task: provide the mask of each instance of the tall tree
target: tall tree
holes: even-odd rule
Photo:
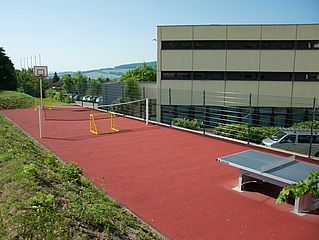
[[[31,68],[28,69],[16,70],[16,75],[18,83],[18,91],[20,91],[28,94],[35,97],[39,97],[40,95],[40,85],[39,87],[40,82],[39,78],[35,77]],[[42,81],[42,88],[45,93],[46,88],[47,90],[48,88],[48,81],[44,80],[46,81]]]
[[[62,80],[62,89],[63,89],[68,93],[73,93],[77,92],[75,90],[75,82],[74,78],[72,78],[70,74],[65,74],[67,75],[63,75]]]
[[[156,69],[151,66],[146,64],[147,63],[144,63],[140,66],[135,68],[128,71],[121,76],[121,80],[129,79],[133,79],[137,81],[156,81]]]
[[[16,90],[17,86],[17,81],[15,73],[14,65],[13,64],[8,56],[6,56],[4,48],[0,47],[0,90]]]
[[[88,78],[79,71],[77,71],[74,75],[75,84],[76,86],[76,90],[78,94],[84,95],[86,94]]]
[[[60,78],[55,71],[53,78],[51,79],[53,79],[53,83],[57,82],[61,79]]]

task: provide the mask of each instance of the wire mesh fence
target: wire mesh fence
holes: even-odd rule
[[[199,121],[200,125],[196,130],[202,131],[205,134],[215,134],[231,138],[242,140],[248,143],[256,143],[284,149],[301,153],[306,155],[319,157],[319,120],[318,99],[314,98],[295,98],[280,96],[257,96],[252,94],[248,94],[225,92],[197,91],[192,91],[169,89],[161,89],[158,107],[160,107],[159,118],[161,122],[172,125],[178,119]],[[270,138],[279,131],[286,134],[281,138],[265,144],[265,139]],[[285,139],[292,135],[295,136],[294,142],[289,143],[285,143]],[[300,128],[306,129],[308,131],[301,131]],[[307,138],[307,140],[302,140],[302,138]]]
[[[148,86],[139,85],[131,86],[122,82],[109,82],[95,88],[91,86],[90,90],[92,94],[83,96],[78,93],[71,93],[72,97],[79,105],[97,108],[103,105],[116,104],[148,98],[149,100],[149,119],[171,125],[174,124],[181,124],[181,118],[184,121],[197,121],[196,124],[190,124],[187,126],[196,126],[197,130],[201,131],[205,134],[214,134],[235,139],[242,140],[248,143],[265,144],[270,146],[298,152],[306,155],[319,157],[319,129],[319,120],[318,99],[314,98],[306,98],[300,97],[260,95],[244,93],[208,91],[204,90],[198,91],[194,90],[192,91],[166,88],[160,90],[156,89],[156,84]],[[124,113],[130,115],[137,117],[145,116],[146,110],[146,106],[141,102],[139,107],[135,107],[133,111]],[[279,131],[283,131],[286,133],[282,138],[270,143],[265,143],[265,139],[270,138]],[[278,144],[286,139],[289,135],[295,135],[295,142],[290,144]],[[303,150],[297,149],[300,145],[299,140],[305,135],[309,136],[307,142],[303,142]],[[309,129],[308,133],[298,134],[300,128]],[[281,128],[288,129],[296,129],[295,133],[289,133]]]

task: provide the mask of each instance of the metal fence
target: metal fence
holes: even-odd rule
[[[283,145],[278,147],[286,150],[298,152],[306,155],[319,157],[319,117],[318,100],[316,97],[310,98],[281,96],[259,95],[249,93],[217,92],[204,90],[198,91],[192,91],[166,88],[158,90],[155,83],[151,86],[139,86],[138,91],[130,92],[127,86],[123,83],[106,83],[98,90],[92,88],[92,93],[103,97],[102,101],[94,102],[94,100],[80,99],[80,104],[84,106],[90,104],[94,106],[124,102],[128,99],[132,100],[139,99],[149,98],[149,119],[170,125],[172,125],[174,119],[181,119],[194,120],[198,121],[200,127],[197,129],[204,134],[213,134],[245,141],[249,144],[252,143],[261,144],[262,140],[276,133],[279,128],[287,128],[292,129],[303,128],[307,129],[308,142],[303,143],[303,150],[297,150],[296,146],[283,147]],[[296,136],[295,145],[301,146],[298,142],[298,136]],[[140,106],[141,111],[145,111],[145,106]],[[145,113],[139,113],[136,117],[140,115]]]
[[[291,151],[299,152],[305,155],[319,157],[319,129],[319,118],[318,99],[314,98],[295,98],[280,96],[255,95],[250,93],[246,94],[241,93],[202,91],[188,91],[168,88],[159,90],[159,97],[157,106],[160,110],[158,112],[158,121],[172,125],[173,120],[183,118],[189,120],[196,120],[201,124],[198,130],[206,134],[216,134],[245,141],[249,144],[250,143],[262,144],[262,140],[274,134],[283,127],[282,131],[288,132],[287,128],[297,129],[292,134],[296,134],[295,141],[291,146],[276,145],[276,147]],[[303,141],[303,149],[299,148],[302,144],[298,142],[298,136],[299,128],[305,128],[308,130],[302,130],[300,137],[307,135],[307,142]]]

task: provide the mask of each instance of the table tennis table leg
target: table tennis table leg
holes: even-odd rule
[[[238,191],[242,192],[243,190],[243,185],[248,182],[254,181],[258,181],[256,179],[250,176],[248,176],[249,173],[245,171],[241,170],[239,176],[238,181],[238,185],[237,187]]]

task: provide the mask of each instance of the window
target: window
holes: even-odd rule
[[[173,50],[186,49],[190,49],[194,48],[191,46],[193,45],[192,41],[162,41],[162,49],[164,50],[168,49],[169,50]]]
[[[257,80],[258,78],[258,73],[256,72],[226,72],[226,79],[229,80]]]
[[[175,72],[161,72],[161,76],[162,74],[161,79],[164,80],[172,80],[176,79]]]
[[[190,80],[192,79],[191,74],[192,76],[191,72],[177,72],[176,75],[176,79],[181,80]]]
[[[284,50],[286,50],[294,49],[294,41],[290,41],[283,40],[279,41],[262,41],[262,45],[261,48],[264,49]]]
[[[212,49],[225,49],[226,41],[204,41],[200,40],[202,41],[195,41],[194,44],[194,49],[201,49],[205,50]]]
[[[291,81],[292,77],[292,73],[278,72],[261,72],[260,75],[260,80],[269,81]]]
[[[230,49],[259,49],[260,47],[259,48],[260,44],[260,41],[228,41],[228,45],[227,48]]]
[[[310,135],[298,135],[298,143],[308,143],[309,145],[310,141]]]
[[[224,72],[194,72],[194,80],[224,80]]]
[[[319,135],[313,135],[312,139],[312,143],[317,144],[319,144]]]
[[[295,73],[295,80],[298,81],[319,81],[319,73]]]
[[[287,135],[287,136],[283,138],[280,142],[281,143],[295,143],[296,137],[296,135]]]
[[[315,49],[319,49],[319,40],[306,40],[304,41],[296,41],[296,49],[300,50]]]

